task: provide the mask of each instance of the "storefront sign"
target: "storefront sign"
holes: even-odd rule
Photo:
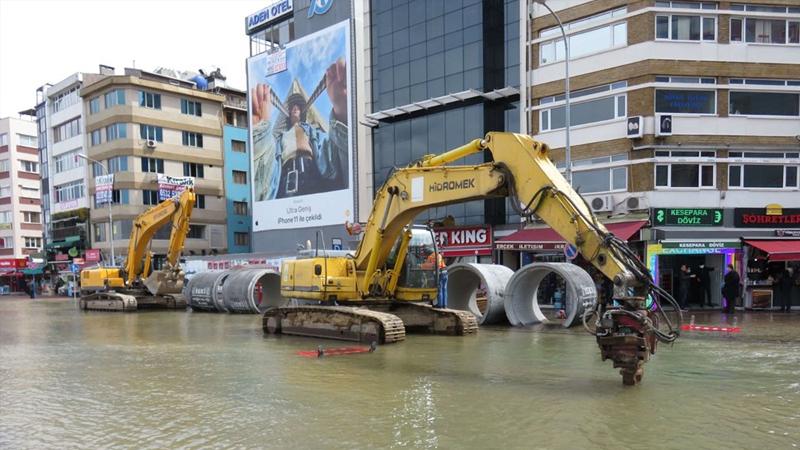
[[[708,242],[662,242],[661,245],[663,249],[708,249],[731,248],[741,248],[741,243],[738,241],[710,241]]]
[[[492,232],[490,226],[473,226],[469,227],[441,228],[434,229],[434,233],[439,250],[446,256],[464,256],[468,253],[472,255],[481,254],[490,254],[492,245]]]
[[[87,263],[100,261],[100,250],[98,249],[87,249],[85,252],[85,260]]]
[[[531,251],[548,250],[556,250],[563,251],[566,244],[565,242],[526,242],[528,243],[515,242],[507,243],[499,242],[494,246],[499,250]]]
[[[797,228],[800,224],[800,208],[782,208],[779,210],[771,205],[770,209],[764,208],[736,208],[734,212],[735,222],[735,227],[754,228]]]
[[[178,177],[161,174],[158,174],[159,201],[164,201],[180,194],[188,187],[194,187],[194,177]]]
[[[248,34],[257,28],[259,28],[278,18],[285,16],[293,11],[293,0],[280,0],[251,15],[246,18],[246,31]]]
[[[775,230],[776,236],[781,237],[800,237],[800,230]]]
[[[681,209],[683,208],[654,208],[652,212],[653,224],[659,226],[723,226],[723,209],[707,208]]]
[[[55,260],[58,261],[67,261],[69,260],[69,256],[65,253],[59,253],[55,255]]]
[[[0,259],[0,268],[5,269],[25,268],[27,265],[27,259],[23,258],[8,258],[4,259]]]

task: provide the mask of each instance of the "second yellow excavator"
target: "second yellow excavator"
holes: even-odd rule
[[[675,301],[654,284],[648,270],[625,243],[607,231],[550,160],[548,147],[526,135],[492,132],[463,146],[437,156],[428,155],[406,167],[396,169],[377,193],[362,239],[354,255],[318,253],[283,262],[281,273],[281,294],[294,304],[267,310],[263,316],[263,329],[269,333],[280,333],[384,343],[404,340],[406,330],[421,330],[429,333],[459,335],[475,332],[477,326],[474,316],[466,311],[433,308],[429,305],[437,296],[437,265],[424,263],[436,249],[431,231],[410,225],[417,215],[428,208],[479,199],[509,197],[512,205],[522,217],[538,216],[615,284],[615,300],[595,304],[595,332],[603,359],[612,359],[615,366],[621,368],[625,384],[635,384],[641,378],[642,365],[655,350],[656,340],[671,342],[677,337],[677,331],[663,311],[659,309],[668,330],[662,332],[655,312],[646,307],[648,299],[658,304],[660,298]],[[486,151],[493,161],[476,165],[447,165],[471,154]]]
[[[186,307],[186,302],[181,294],[184,282],[184,274],[180,267],[179,260],[189,228],[189,223],[196,197],[193,188],[187,188],[180,195],[167,199],[138,216],[134,221],[129,241],[127,256],[122,267],[106,267],[88,268],[81,271],[81,291],[80,308],[88,310],[101,310],[134,311],[140,308],[159,308],[180,309]],[[157,230],[171,222],[171,233],[164,267],[151,273],[152,253],[148,248]]]

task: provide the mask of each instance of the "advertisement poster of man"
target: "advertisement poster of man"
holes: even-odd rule
[[[248,89],[250,108],[253,181],[254,231],[288,228],[300,228],[345,223],[353,208],[353,188],[350,95],[350,52],[349,23],[345,21],[288,44],[286,48],[251,57],[248,63]]]

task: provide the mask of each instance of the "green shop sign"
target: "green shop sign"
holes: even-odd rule
[[[723,210],[714,208],[696,208],[692,209],[670,208],[654,208],[652,212],[652,220],[655,226],[663,225],[672,226],[723,226]]]
[[[710,241],[706,242],[662,242],[661,244],[663,249],[720,249],[727,248],[736,249],[741,248],[741,243],[738,241]]]

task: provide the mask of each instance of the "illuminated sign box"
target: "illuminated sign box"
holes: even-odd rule
[[[705,208],[654,208],[652,212],[652,221],[654,225],[659,226],[723,226],[723,209]]]

